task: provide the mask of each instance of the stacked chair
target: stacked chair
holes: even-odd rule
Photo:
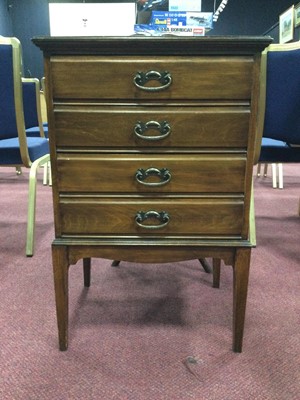
[[[26,135],[30,137],[39,137],[39,136],[48,138],[48,124],[42,122],[41,106],[40,95],[40,81],[36,78],[22,78],[22,91],[23,95],[24,117],[25,121]]]
[[[41,90],[40,81],[36,78],[22,78],[22,83],[23,105],[24,115],[26,134],[27,137],[46,137],[48,140],[48,124],[42,122],[41,101]],[[51,176],[50,161],[44,165],[44,175],[43,182],[45,186],[48,182],[51,186]]]
[[[19,170],[23,167],[30,169],[29,178],[28,212],[27,221],[26,256],[32,256],[34,247],[35,216],[37,172],[39,167],[49,162],[49,145],[48,140],[44,137],[39,136],[33,137],[27,137],[26,132],[24,113],[22,78],[22,70],[21,47],[19,40],[15,38],[8,38],[0,37],[0,166],[10,167],[14,167]]]
[[[261,150],[259,160],[258,173],[260,173],[260,164],[272,164],[273,187],[277,187],[277,167],[279,174],[279,188],[283,188],[283,179],[282,164],[287,163],[296,163],[300,162],[300,76],[299,72],[300,64],[300,41],[286,44],[272,44],[263,52],[262,61],[261,93],[260,112],[261,116],[258,128],[262,137]],[[266,168],[264,173],[266,176]]]

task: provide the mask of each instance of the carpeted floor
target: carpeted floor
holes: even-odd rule
[[[0,357],[0,400],[7,400],[111,400],[254,400],[300,400],[300,219],[298,212],[300,190],[299,165],[284,166],[284,190],[271,189],[271,179],[255,178],[255,197],[257,232],[257,247],[252,253],[243,353],[237,354],[231,352],[232,268],[222,265],[221,286],[219,290],[211,288],[212,276],[204,272],[197,261],[158,265],[121,263],[118,268],[111,268],[111,260],[93,259],[92,284],[88,290],[83,288],[81,262],[70,268],[70,341],[68,352],[59,352],[58,348],[50,245],[53,237],[53,226],[51,189],[38,183],[35,255],[31,258],[25,258],[25,246],[28,173],[16,177],[14,169],[0,168],[1,239],[0,244],[0,317],[1,336]]]

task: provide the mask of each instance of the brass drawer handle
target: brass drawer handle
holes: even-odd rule
[[[171,74],[167,71],[161,72],[150,70],[152,71],[144,72],[137,72],[134,78],[133,77],[133,81],[136,87],[142,90],[150,92],[155,92],[164,90],[170,86],[172,82],[172,78]],[[162,85],[160,86],[145,86],[148,82],[153,81],[157,81]]]
[[[159,212],[150,210],[152,211],[143,212],[145,211],[140,211],[136,214],[135,219],[136,224],[140,227],[147,229],[160,229],[164,227],[169,223],[170,217],[167,212],[163,211]],[[150,225],[142,223],[145,221],[150,219],[154,219],[157,220],[161,223],[159,224]]]
[[[164,122],[160,123],[156,121],[149,121],[145,123],[138,121],[135,126],[134,128],[134,132],[137,137],[144,140],[153,141],[161,140],[165,138],[169,135],[171,131],[171,127],[167,121],[162,121]],[[143,134],[148,130],[152,130],[150,129],[158,130],[160,134],[158,135],[147,135]]]
[[[137,182],[143,185],[148,186],[161,186],[167,184],[171,179],[171,174],[169,170],[165,168],[159,169],[152,167],[151,167],[147,169],[146,170],[141,168],[136,171],[135,177]],[[158,182],[147,182],[145,181],[148,177],[152,176],[157,177],[161,180]]]

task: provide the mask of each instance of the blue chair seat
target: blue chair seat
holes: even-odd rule
[[[29,137],[36,137],[40,136],[40,130],[38,126],[34,126],[36,127],[27,128],[26,131],[26,136]],[[43,124],[43,128],[45,137],[48,138],[48,124],[44,123],[46,124]]]
[[[299,162],[300,156],[300,147],[291,147],[285,142],[278,140],[262,137],[262,144],[260,157],[260,161],[266,163],[294,163]]]
[[[0,154],[1,164],[8,165],[19,165],[23,164],[20,151],[20,146],[18,138],[11,138],[9,139],[4,139],[0,141]],[[28,151],[30,159],[35,160],[50,152],[49,151],[49,144],[48,140],[44,138],[36,137],[30,138],[30,136],[27,140]]]

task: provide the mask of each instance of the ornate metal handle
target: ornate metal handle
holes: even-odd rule
[[[145,211],[139,211],[136,215],[135,217],[135,221],[137,225],[143,228],[150,229],[160,229],[164,227],[169,223],[170,217],[167,212],[163,211],[160,212],[154,211],[143,212]],[[159,224],[150,225],[142,223],[145,221],[150,219],[154,219],[157,220],[161,223]]]
[[[136,171],[136,173],[135,177],[137,182],[143,185],[148,186],[161,186],[167,184],[171,179],[171,174],[169,170],[165,168],[159,169],[152,167],[151,167],[147,169],[146,170],[141,168]],[[145,182],[146,178],[153,176],[160,178],[160,182]]]
[[[161,140],[165,138],[169,135],[171,131],[171,127],[167,121],[164,121],[160,123],[156,121],[149,121],[145,123],[138,121],[134,127],[134,131],[135,135],[141,139],[150,141],[154,141]],[[158,130],[161,134],[153,136],[144,134],[147,130],[151,130],[151,129]]]
[[[144,72],[137,72],[133,79],[135,86],[142,90],[150,92],[155,92],[164,90],[170,86],[172,82],[172,78],[171,74],[167,71],[161,72],[150,70],[152,71]],[[150,81],[157,81],[162,85],[160,86],[144,86]]]

